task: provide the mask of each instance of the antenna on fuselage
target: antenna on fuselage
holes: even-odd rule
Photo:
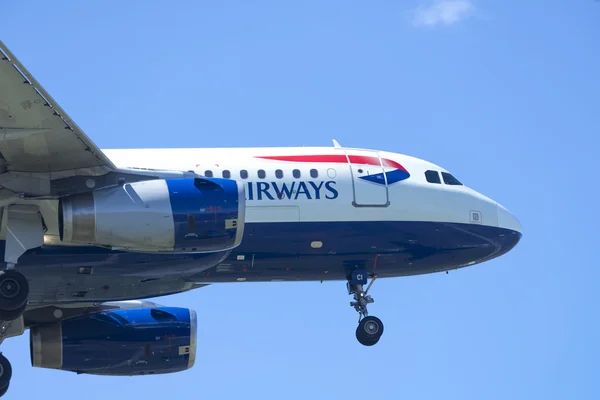
[[[332,139],[334,147],[335,148],[342,148],[342,147],[336,139]]]

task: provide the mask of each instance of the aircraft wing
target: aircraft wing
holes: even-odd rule
[[[57,176],[90,175],[100,175],[115,169],[114,165],[71,119],[8,49],[1,40],[0,43],[0,173],[15,171],[27,173],[37,173],[48,174],[50,180]]]

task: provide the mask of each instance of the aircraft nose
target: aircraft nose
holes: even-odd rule
[[[506,208],[499,204],[497,204],[498,222],[498,226],[501,228],[507,229],[518,232],[520,234],[522,234],[522,226],[518,219],[510,212]]]

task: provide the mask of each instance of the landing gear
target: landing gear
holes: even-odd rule
[[[371,346],[377,343],[383,333],[383,324],[379,318],[372,316],[367,316],[361,320],[356,330],[356,336],[358,341],[362,344],[366,346]]]
[[[8,391],[8,389],[12,375],[12,368],[10,363],[6,357],[0,353],[0,398]]]
[[[0,272],[0,320],[5,322],[15,320],[22,316],[26,309],[29,290],[28,280],[19,272],[13,269],[8,269]],[[12,375],[12,368],[10,363],[6,357],[0,353],[0,398],[7,393]]]
[[[28,306],[29,285],[27,280],[23,274],[14,269],[20,257],[28,250],[43,246],[45,225],[38,207],[31,205],[10,205],[5,208],[6,226],[7,232],[4,250],[4,261],[6,265],[6,269],[0,271],[0,326],[2,339],[13,322],[22,316]],[[9,361],[0,352],[0,397],[4,396],[8,390],[12,374],[12,368]]]
[[[363,286],[367,283],[367,272],[358,270],[352,272],[347,284],[347,288],[350,295],[353,295],[354,301],[349,304],[359,313],[359,324],[356,330],[356,336],[358,341],[365,346],[371,346],[377,343],[383,334],[384,328],[383,324],[379,318],[368,315],[367,305],[374,302],[373,298],[367,293],[376,279],[375,275],[365,290],[363,290]]]
[[[9,269],[4,271],[0,271],[0,320],[13,320],[19,317],[22,312],[11,318],[9,317],[15,314],[16,311],[22,308],[26,305],[29,292],[29,287],[28,282],[24,275],[13,269]],[[10,318],[1,318],[7,316]]]
[[[11,234],[6,236],[4,260],[6,264],[6,270],[0,272],[0,321],[11,321],[20,317],[25,309],[29,293],[29,285],[27,279],[19,272],[14,269],[20,257],[28,250],[43,246],[45,225],[38,207],[33,205],[13,205],[6,207],[7,231]]]

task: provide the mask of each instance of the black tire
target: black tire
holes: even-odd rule
[[[9,384],[7,384],[7,386],[1,389],[0,390],[0,397],[4,396],[7,392],[9,388]]]
[[[0,310],[0,321],[12,321],[18,319],[25,311],[27,307],[27,302],[20,307],[14,310]]]
[[[29,293],[29,285],[27,280],[23,274],[15,270],[8,270],[4,271],[0,271],[0,310],[5,311],[17,310],[25,304],[26,304]]]
[[[363,333],[359,327],[357,327],[356,330],[356,337],[359,343],[365,346],[372,346],[376,344],[379,340],[379,338],[374,338],[368,337]]]
[[[0,392],[5,392],[1,394],[3,395],[8,388],[10,381],[12,377],[12,367],[10,363],[7,358],[0,354],[0,388]]]
[[[383,334],[384,328],[383,324],[379,318],[371,316],[369,316],[362,319],[359,324],[356,330],[356,336],[358,341],[365,346],[372,346],[377,343]]]

